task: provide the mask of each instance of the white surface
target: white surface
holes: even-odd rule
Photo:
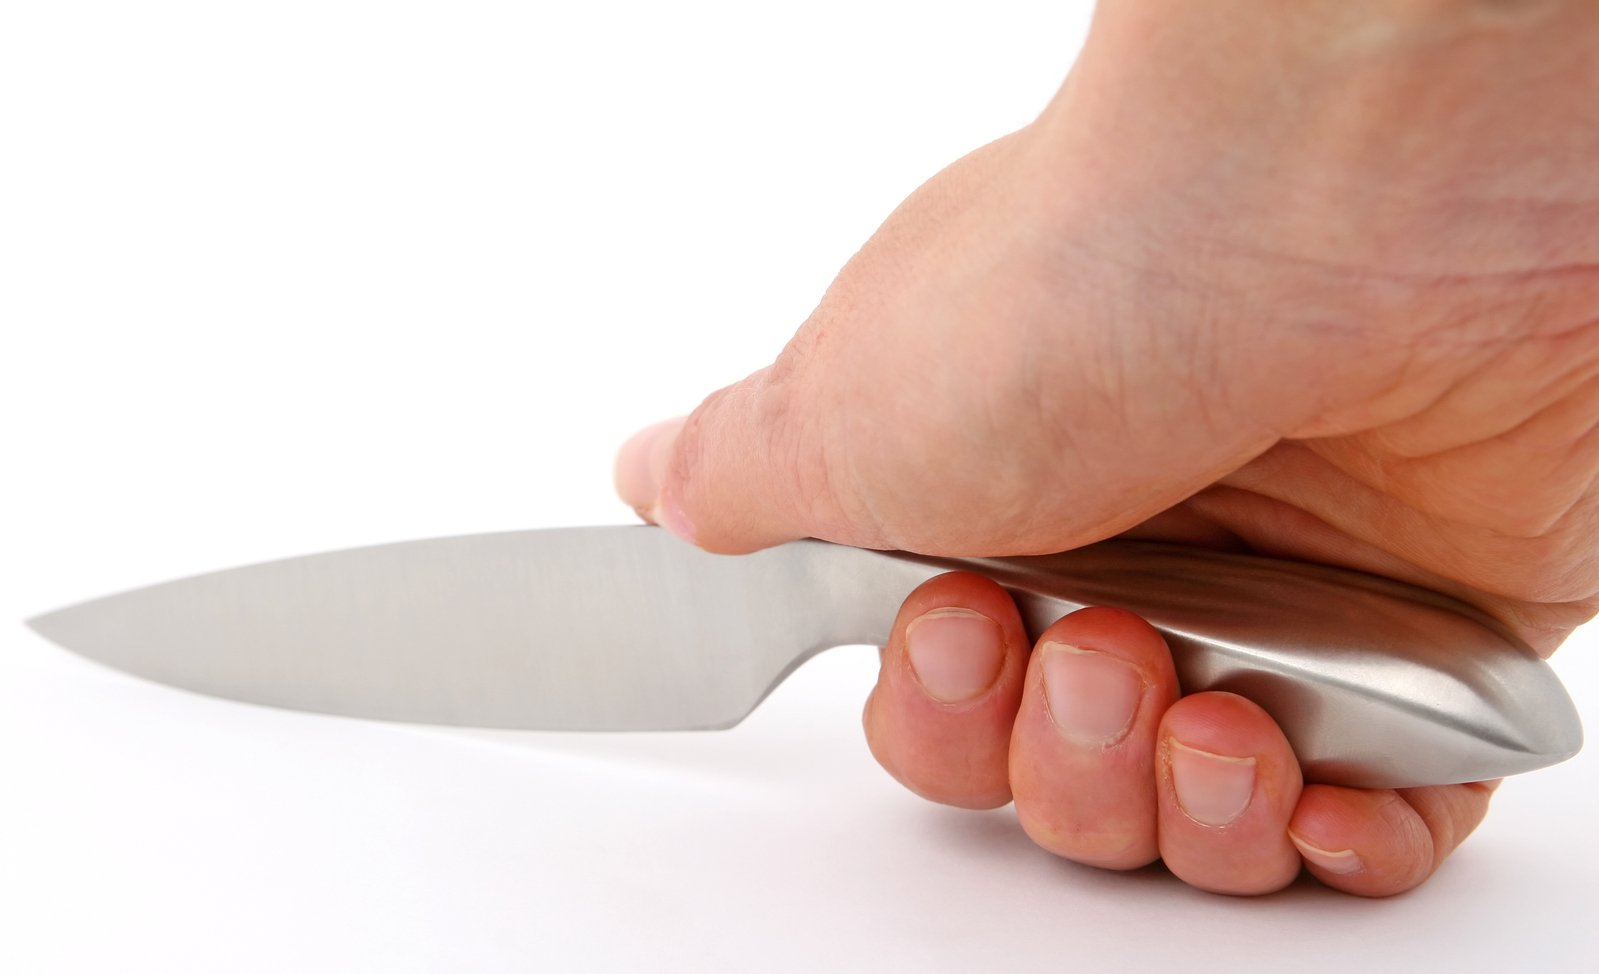
[[[518,3],[55,3],[0,7],[0,456],[0,621],[175,575],[309,550],[467,531],[628,520],[609,492],[609,456],[625,434],[764,363],[809,309],[836,268],[906,191],[950,159],[1030,118],[1062,76],[1087,14],[1084,4],[611,4],[549,9]],[[1119,876],[1073,867],[1030,848],[1008,812],[965,814],[920,803],[875,770],[858,732],[859,705],[875,670],[870,650],[840,651],[804,669],[746,724],[728,734],[589,738],[447,732],[281,713],[184,695],[93,668],[9,623],[0,626],[0,971],[1047,970],[1176,969],[1582,969],[1597,952],[1599,761],[1593,754],[1505,785],[1482,832],[1422,891],[1390,902],[1352,901],[1306,883],[1261,901],[1226,900],[1189,891],[1157,869]],[[1555,660],[1598,727],[1599,675],[1589,633]]]

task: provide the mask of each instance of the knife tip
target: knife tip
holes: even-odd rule
[[[36,634],[57,645],[63,645],[60,635],[60,621],[66,610],[57,610],[43,613],[23,619],[21,623]]]

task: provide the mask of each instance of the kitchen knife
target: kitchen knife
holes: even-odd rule
[[[365,718],[496,728],[630,731],[727,728],[739,721],[804,660],[828,646],[885,643],[899,603],[918,583],[957,568],[985,574],[1012,592],[1032,636],[1069,611],[1093,604],[1123,607],[1144,617],[1166,635],[1184,691],[1222,688],[1263,705],[1287,734],[1309,780],[1363,787],[1398,787],[1487,779],[1538,768],[1568,758],[1580,748],[1581,730],[1572,703],[1546,663],[1489,617],[1447,597],[1389,580],[1339,569],[1165,544],[1109,541],[1051,557],[959,560],[800,541],[740,557],[705,553],[652,526],[540,530],[423,540],[291,558],[183,579],[80,604],[29,620],[38,633],[93,660],[162,683],[247,702]]]

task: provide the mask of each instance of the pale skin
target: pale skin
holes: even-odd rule
[[[1493,614],[1546,654],[1599,608],[1599,501],[1599,4],[1553,0],[1112,1],[1100,4],[1088,42],[1061,90],[1034,123],[955,162],[908,198],[848,264],[775,363],[710,398],[688,418],[654,426],[629,440],[618,461],[618,490],[643,515],[711,550],[741,552],[800,537],[952,555],[1041,554],[1121,534],[1243,550],[1368,570],[1454,594]],[[1161,860],[1185,883],[1228,894],[1268,893],[1307,869],[1326,885],[1358,895],[1387,896],[1421,884],[1484,816],[1495,782],[1388,791],[1304,784],[1291,749],[1268,715],[1236,695],[1179,692],[1162,638],[1138,617],[1108,607],[1078,611],[1029,641],[1008,596],[986,580],[958,573],[929,581],[903,603],[864,717],[872,753],[906,787],[937,802],[982,809],[1014,801],[1022,827],[1044,850],[1117,870]]]

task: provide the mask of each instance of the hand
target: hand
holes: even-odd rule
[[[1061,550],[1119,534],[1254,551],[1384,573],[1476,603],[1546,653],[1599,606],[1594,482],[1599,466],[1599,124],[1598,10],[1580,3],[1365,4],[1318,0],[1266,15],[1257,8],[1126,0],[1104,5],[1071,76],[1035,123],[958,161],[912,195],[849,263],[775,364],[710,397],[692,416],[639,433],[618,458],[618,490],[641,514],[714,551],[744,551],[803,536],[946,555],[1010,555]],[[903,605],[865,716],[872,751],[908,787],[939,802],[982,808],[1015,800],[1022,825],[1043,848],[1085,863],[1127,869],[1161,858],[1185,882],[1228,893],[1278,889],[1304,865],[1329,886],[1368,896],[1395,893],[1422,881],[1483,816],[1491,786],[1474,784],[1384,792],[1306,785],[1279,730],[1259,708],[1231,694],[1180,695],[1164,644],[1141,619],[1110,609],[1087,609],[1057,622],[1032,648],[1005,593],[972,575],[949,575],[924,585]]]

